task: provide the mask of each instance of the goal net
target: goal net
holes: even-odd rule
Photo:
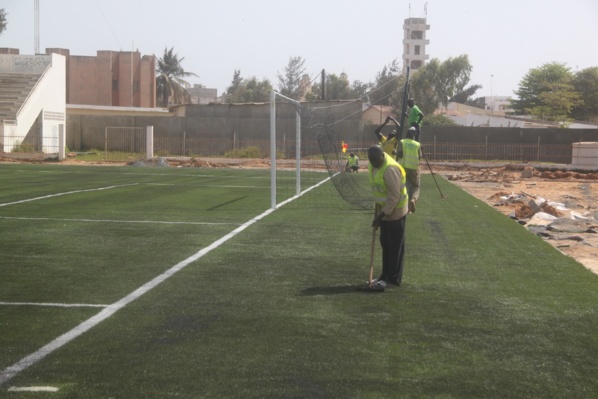
[[[115,161],[126,162],[152,158],[153,156],[153,126],[146,127],[106,127],[104,137],[104,161]]]
[[[271,206],[276,207],[289,198],[305,194],[307,203],[322,206],[333,205],[339,196],[350,204],[363,209],[373,209],[373,197],[370,190],[366,172],[352,173],[346,169],[347,159],[351,152],[364,162],[367,158],[367,148],[362,146],[353,147],[344,142],[342,133],[360,120],[362,109],[361,101],[349,101],[329,103],[300,103],[272,91],[271,98],[271,177],[272,185]]]
[[[307,103],[298,102],[273,91],[270,98],[272,179],[272,207],[277,207],[277,192],[278,178],[276,165],[280,137],[277,133],[277,123],[290,119],[289,111],[286,115],[277,112],[276,107],[278,103],[285,103],[295,112],[295,138],[296,146],[293,156],[297,161],[295,168],[295,195],[301,195],[317,186],[321,195],[315,198],[321,199],[333,196],[330,191],[331,186],[343,200],[361,209],[374,209],[374,200],[369,185],[369,181],[366,170],[362,169],[363,173],[354,173],[347,167],[348,156],[352,154],[362,161],[362,166],[367,160],[367,150],[374,141],[369,139],[348,143],[344,141],[343,132],[354,131],[359,124],[358,131],[363,132],[362,115],[364,108],[362,100]],[[403,133],[409,89],[409,67],[405,76],[400,77],[405,81],[401,99],[394,103],[400,103],[400,126],[397,133],[399,138],[403,138]],[[395,77],[369,93],[384,90],[385,94],[376,93],[379,101],[402,94],[398,88],[399,77]],[[321,172],[312,178],[305,178],[305,175],[312,176],[313,169]],[[318,160],[315,167],[306,160]],[[288,126],[284,126],[284,131],[289,132]],[[372,104],[366,104],[366,108]],[[328,192],[323,191],[328,188]]]

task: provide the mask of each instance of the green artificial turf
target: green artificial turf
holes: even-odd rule
[[[402,286],[378,294],[355,291],[368,277],[372,212],[354,208],[338,198],[332,207],[329,187],[313,190],[292,206],[281,207],[84,334],[26,370],[0,388],[0,398],[39,398],[40,393],[8,392],[7,386],[51,386],[61,388],[49,398],[521,398],[594,397],[598,389],[598,316],[598,277],[513,221],[458,188],[440,179],[443,201],[430,175],[422,176],[422,191],[416,214],[408,216],[406,260]],[[181,226],[179,236],[175,227],[90,224],[87,231],[56,230],[74,249],[73,260],[100,256],[103,261],[92,262],[85,275],[78,276],[64,244],[62,262],[51,260],[42,280],[53,286],[57,301],[113,302],[237,226]],[[165,180],[177,182],[164,197],[146,187],[129,187],[116,194],[138,199],[135,207],[104,195],[84,200],[96,213],[94,217],[130,220],[148,219],[191,221],[194,208],[198,219],[246,222],[267,208],[258,206],[269,194],[266,189],[253,200],[247,189],[227,193],[171,171]],[[15,352],[29,354],[64,327],[64,333],[96,310],[29,309],[16,317],[14,308],[0,307],[2,330],[24,328],[32,317],[30,338],[19,332],[1,338],[0,359],[3,368],[15,361]],[[0,300],[35,298],[50,302],[52,295],[39,280],[27,279],[2,265],[0,272]],[[25,231],[43,232],[50,228],[44,222],[32,230],[31,221],[0,219],[11,231],[25,230],[8,247],[3,244],[2,253],[23,243],[36,247]],[[11,260],[39,272],[41,267],[33,260]],[[123,175],[104,171],[106,180],[127,181]],[[121,267],[101,268],[118,257],[126,263]],[[83,213],[83,204],[72,199],[69,208]],[[81,237],[92,232],[106,247]],[[23,204],[11,212],[22,214],[34,212]],[[375,268],[379,273],[381,249],[376,245]],[[168,204],[164,213],[150,213],[159,204]],[[1,244],[13,237],[1,230]],[[316,206],[321,195],[326,195],[325,206]],[[69,212],[58,211],[55,216],[66,218]],[[139,249],[134,249],[134,236],[139,236]],[[50,324],[49,332],[39,328],[44,322]],[[0,207],[0,218],[9,211]],[[15,281],[6,285],[5,275]],[[217,195],[221,208],[212,200]],[[52,275],[65,273],[54,281]]]

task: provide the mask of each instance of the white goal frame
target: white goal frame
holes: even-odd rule
[[[296,149],[295,153],[296,161],[295,175],[296,179],[296,194],[297,196],[301,194],[301,118],[299,110],[300,108],[300,102],[292,99],[271,90],[270,97],[270,147],[271,191],[271,209],[276,209],[277,205],[276,196],[277,192],[276,173],[276,155],[277,151],[276,144],[276,98],[277,96],[296,106]]]

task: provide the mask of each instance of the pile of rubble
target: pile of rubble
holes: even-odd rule
[[[565,204],[552,201],[523,192],[517,194],[513,194],[497,193],[495,196],[497,201],[492,205],[497,206],[515,205],[516,209],[508,216],[517,221],[536,234],[548,239],[559,240],[571,240],[581,242],[586,240],[581,236],[575,234],[588,233],[594,234],[598,233],[598,211],[594,211],[586,210],[581,213],[577,211],[569,209]],[[574,201],[575,197],[569,197]]]
[[[148,159],[140,160],[127,163],[128,166],[147,167],[175,167],[179,168],[183,167],[200,168],[220,168],[231,167],[231,164],[209,160],[211,161],[197,158],[165,158],[160,157]]]

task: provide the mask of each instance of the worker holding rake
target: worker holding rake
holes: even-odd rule
[[[406,175],[404,169],[390,156],[384,152],[380,146],[374,145],[368,149],[369,166],[368,164],[369,180],[375,199],[377,212],[372,223],[375,235],[375,229],[380,228],[380,242],[382,249],[382,272],[379,277],[371,282],[371,288],[382,290],[387,287],[400,286],[402,279],[403,265],[405,249],[405,236],[406,216],[408,212],[408,197],[406,185]]]

